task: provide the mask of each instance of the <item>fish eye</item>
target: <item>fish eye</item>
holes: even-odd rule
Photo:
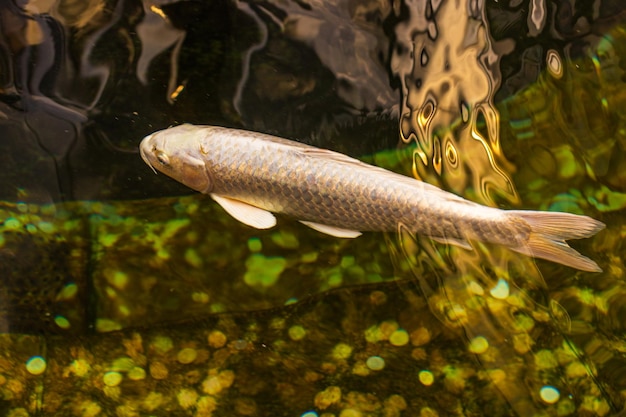
[[[166,154],[161,151],[156,151],[155,154],[158,161],[163,165],[169,165],[169,159]]]

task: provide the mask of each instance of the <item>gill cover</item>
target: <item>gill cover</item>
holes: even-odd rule
[[[188,155],[184,157],[170,162],[173,170],[176,174],[173,177],[187,186],[202,193],[209,193],[211,190],[213,185],[209,174],[203,160]]]
[[[204,193],[209,193],[213,186],[213,182],[204,162],[199,156],[200,152],[197,149],[197,142],[194,137],[198,127],[190,125],[182,125],[172,130],[168,129],[154,133],[145,137],[140,144],[140,153],[142,158],[153,170],[161,172],[197,191]]]

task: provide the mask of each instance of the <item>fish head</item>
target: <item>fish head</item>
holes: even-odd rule
[[[201,157],[199,139],[202,131],[198,126],[186,125],[181,125],[159,131],[145,137],[141,142],[139,148],[141,157],[154,172],[158,171],[176,180],[197,191],[204,193],[209,193],[213,186],[210,174],[206,167],[205,161]]]

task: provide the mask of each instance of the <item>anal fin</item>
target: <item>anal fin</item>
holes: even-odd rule
[[[341,238],[355,238],[361,235],[362,233],[358,231],[344,229],[333,226],[326,225],[308,221],[299,221],[303,224],[309,227],[322,233]]]

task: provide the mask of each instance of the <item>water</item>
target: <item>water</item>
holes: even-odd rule
[[[1,415],[242,416],[607,416],[623,409],[625,385],[623,210],[625,205],[623,97],[624,10],[614,3],[522,1],[496,2],[247,2],[53,1],[11,2],[0,7],[0,147],[0,278],[0,411]],[[601,264],[602,274],[584,273],[472,241],[472,252],[403,233],[392,235],[367,234],[351,241],[327,237],[283,217],[275,229],[260,232],[239,224],[208,199],[147,168],[136,151],[142,136],[181,122],[230,126],[262,131],[350,154],[429,182],[485,205],[583,213],[608,223],[605,232],[572,245]]]

